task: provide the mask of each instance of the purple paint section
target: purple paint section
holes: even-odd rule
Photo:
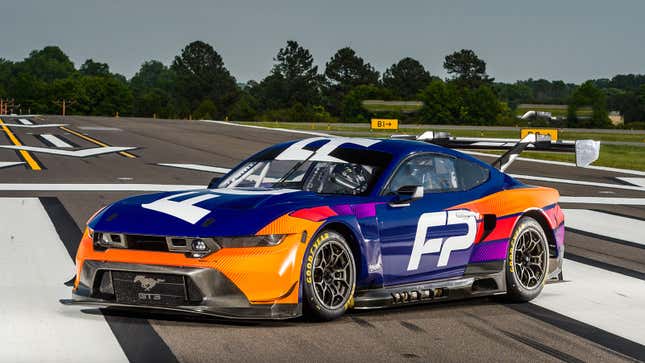
[[[339,215],[350,215],[354,214],[352,209],[350,205],[337,205],[332,207],[331,208]]]
[[[470,258],[470,262],[481,262],[497,260],[505,259],[506,257],[508,245],[508,240],[496,240],[498,241],[484,242],[475,245],[473,252]]]
[[[375,206],[380,203],[364,203],[366,204],[346,205],[340,205],[332,206],[331,208],[340,215],[355,215],[359,219],[371,217],[376,217],[376,211]]]
[[[562,224],[554,230],[554,232],[558,254],[560,254],[560,250],[561,252],[564,244],[565,234],[565,228],[564,224]]]

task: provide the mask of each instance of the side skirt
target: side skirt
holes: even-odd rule
[[[506,292],[506,286],[504,264],[504,260],[481,263],[471,264],[466,267],[463,277],[434,280],[411,284],[388,286],[381,288],[357,291],[354,298],[354,309],[370,309],[414,304],[454,300],[475,297],[502,294]]]

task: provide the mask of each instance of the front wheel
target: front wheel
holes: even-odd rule
[[[507,299],[516,302],[524,302],[532,300],[539,295],[542,290],[548,274],[549,264],[549,254],[547,238],[541,225],[534,219],[530,217],[522,217],[518,223],[511,238],[507,257],[506,270],[507,292]]]
[[[342,316],[350,306],[354,292],[356,280],[356,267],[352,251],[344,237],[333,231],[322,231],[310,245],[305,256],[305,267],[303,293],[305,314],[309,317],[318,320],[332,320]]]

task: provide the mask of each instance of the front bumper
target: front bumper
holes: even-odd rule
[[[293,304],[278,303],[266,304],[251,304],[241,290],[222,273],[214,269],[168,266],[134,264],[85,260],[82,265],[81,274],[77,278],[78,282],[72,293],[72,299],[61,300],[61,303],[69,305],[90,305],[133,309],[162,310],[189,313],[236,319],[286,319],[301,316],[301,305],[297,303]],[[112,276],[114,272],[121,273],[129,273],[143,276],[147,274],[164,275],[181,277],[185,283],[186,303],[175,305],[163,304],[147,301],[141,303],[123,302],[116,298]],[[157,294],[153,286],[144,296]],[[298,284],[294,284],[288,294],[292,293]]]

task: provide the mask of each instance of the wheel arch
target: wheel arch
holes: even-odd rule
[[[535,219],[539,223],[543,230],[547,238],[549,250],[549,258],[555,258],[558,254],[555,233],[545,212],[541,209],[532,209],[525,211],[518,219],[518,223],[521,218],[526,216]]]
[[[338,233],[345,238],[352,251],[358,274],[357,278],[367,272],[366,263],[364,257],[363,248],[360,243],[356,231],[346,223],[338,220],[334,220],[321,226],[313,237],[315,238],[323,231],[331,230]]]

